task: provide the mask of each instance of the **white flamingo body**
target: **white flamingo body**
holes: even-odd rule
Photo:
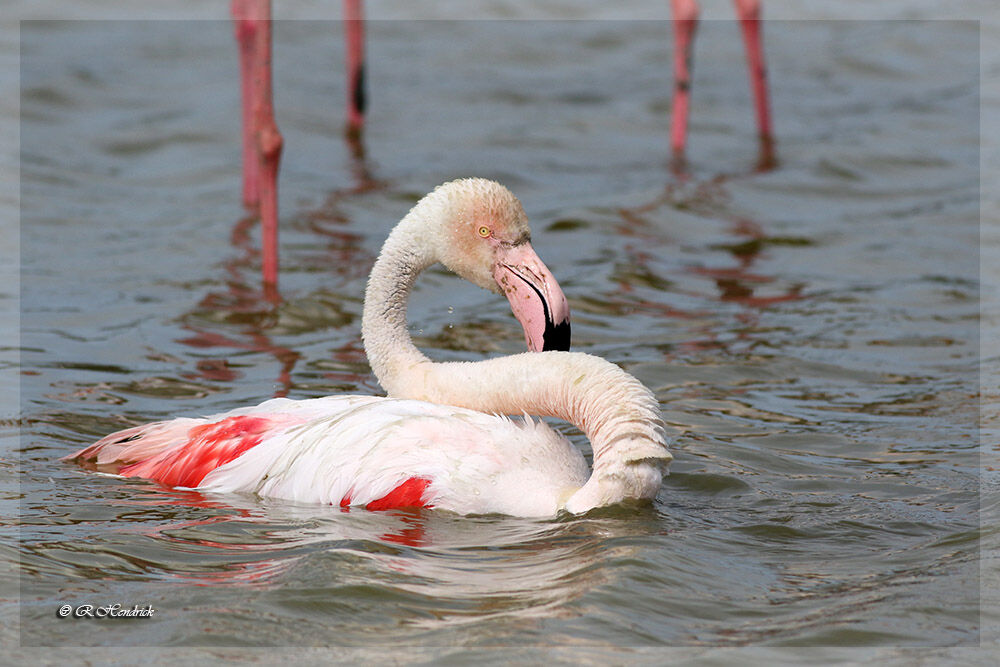
[[[155,457],[139,451],[150,462],[141,468],[124,471],[130,476],[163,468],[168,462],[193,461],[201,454],[190,447],[190,429],[248,417],[268,419],[271,423],[261,441],[238,457],[212,470],[193,486],[204,492],[247,493],[305,503],[364,506],[389,496],[411,479],[427,480],[418,505],[468,514],[498,513],[521,516],[547,516],[555,514],[591,474],[579,450],[543,422],[489,415],[471,410],[406,399],[359,396],[334,396],[306,400],[272,399],[257,406],[192,420],[175,420],[145,427],[168,444]],[[123,443],[117,451],[105,445],[97,466],[136,457],[127,448],[133,443]]]
[[[338,404],[322,406],[331,412],[269,438],[243,456],[209,474],[200,486],[205,490],[226,492],[241,491],[311,503],[365,505],[378,501],[412,479],[428,480],[420,499],[422,505],[467,514],[498,513],[521,516],[547,516],[555,514],[591,474],[581,452],[543,423],[492,416],[466,409],[404,399],[383,398],[355,403],[345,398],[319,399]]]
[[[545,350],[553,339],[568,347],[568,310],[562,292],[531,248],[521,204],[503,186],[476,178],[443,185],[419,202],[391,233],[372,271],[365,300],[363,335],[373,370],[391,397],[347,396],[302,400],[274,399],[255,406],[201,419],[184,418],[136,427],[112,434],[71,456],[103,470],[152,479],[174,486],[217,492],[244,492],[296,501],[384,509],[418,506],[445,509],[464,514],[499,513],[522,516],[550,516],[562,509],[577,513],[630,498],[647,500],[655,495],[671,457],[665,446],[658,404],[647,388],[619,368],[592,355],[546,350],[477,362],[432,363],[414,347],[406,329],[406,299],[418,272],[438,260],[482,287],[505,292],[533,350]],[[590,437],[595,455],[592,473],[577,448],[542,422],[499,416],[524,413],[559,417],[577,425]]]

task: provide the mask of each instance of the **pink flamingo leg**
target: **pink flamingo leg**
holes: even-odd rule
[[[249,19],[249,6],[247,0],[232,0],[231,11],[234,23],[234,29],[239,51],[241,94],[243,153],[243,202],[248,207],[256,207],[259,203],[258,180],[259,168],[254,141],[253,112],[255,102],[252,98],[255,89],[252,84],[255,75],[252,69],[255,63],[253,56],[254,41],[252,25]]]
[[[241,55],[241,77],[243,84],[244,156],[244,199],[249,205],[258,204],[262,228],[263,279],[265,284],[273,287],[277,283],[278,267],[277,234],[277,177],[283,141],[274,119],[271,71],[271,20],[269,0],[233,0],[232,9]]]
[[[671,147],[675,156],[681,157],[685,151],[687,125],[690,101],[692,50],[699,14],[699,7],[696,0],[671,0],[671,8],[674,30],[674,92],[672,106],[671,131]]]
[[[260,168],[259,188],[260,192],[260,213],[262,228],[263,274],[264,283],[276,286],[278,273],[278,227],[277,223],[278,209],[277,179],[283,140],[276,124],[273,107],[271,40],[270,0],[258,0],[258,7],[264,17],[260,21],[261,29],[257,35],[257,52],[258,56],[257,75],[254,82],[256,90],[255,124],[257,131],[257,149]]]
[[[763,160],[770,162],[773,158],[773,143],[766,76],[762,44],[760,15],[761,11],[761,0],[734,0],[740,21],[746,48],[750,80],[754,100]]]
[[[364,29],[362,0],[344,0],[344,10],[343,19],[346,33],[348,95],[347,104],[347,132],[351,135],[357,135],[361,131],[364,121],[364,114],[366,107],[364,72]]]

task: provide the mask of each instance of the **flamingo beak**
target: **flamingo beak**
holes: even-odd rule
[[[518,245],[501,247],[497,250],[498,260],[493,269],[494,278],[509,302],[513,313],[523,327],[528,348],[534,352],[556,350],[566,351],[570,349],[570,327],[568,302],[555,279],[527,241]]]

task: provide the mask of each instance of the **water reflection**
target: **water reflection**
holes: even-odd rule
[[[257,222],[254,217],[246,217],[237,222],[231,235],[231,243],[241,254],[226,261],[224,267],[229,276],[226,293],[210,292],[203,297],[196,310],[182,317],[182,327],[193,335],[176,340],[181,344],[201,350],[219,348],[269,354],[280,363],[276,381],[279,387],[273,396],[287,396],[292,384],[291,374],[301,355],[288,347],[276,344],[266,330],[273,325],[281,299],[275,284],[264,282],[261,290],[251,287],[243,278],[246,268],[253,263],[255,253],[249,238],[249,229]],[[203,359],[196,362],[195,372],[183,374],[185,377],[230,382],[240,376],[230,366],[228,359],[224,358]],[[243,325],[236,335],[220,332],[199,324],[199,320],[239,323]]]
[[[760,325],[760,310],[778,304],[799,301],[806,298],[804,282],[782,285],[780,276],[766,274],[758,268],[770,248],[812,245],[808,238],[770,236],[764,224],[731,210],[727,184],[739,175],[720,175],[703,181],[697,181],[686,177],[667,183],[660,194],[644,204],[619,210],[620,221],[615,227],[616,233],[627,240],[622,246],[629,260],[622,264],[627,270],[616,270],[615,278],[618,289],[606,297],[610,303],[628,303],[632,308],[658,316],[692,321],[700,336],[682,341],[678,347],[687,352],[730,347],[732,341],[752,342]],[[662,255],[658,250],[673,241],[669,223],[675,211],[701,218],[708,224],[726,223],[725,233],[736,238],[734,242],[709,244],[706,249],[725,252],[736,264],[727,266],[691,265],[682,267],[684,274],[674,277],[667,271],[677,271],[672,267],[662,268]],[[746,306],[731,315],[739,325],[718,322],[718,309],[709,307],[704,309],[678,308],[663,300],[662,293],[668,291],[705,301],[698,285],[687,280],[690,275],[705,278],[713,282],[716,290],[715,301]],[[636,286],[652,288],[649,299],[637,295]],[[779,294],[766,293],[765,288],[779,286]]]
[[[352,230],[352,219],[343,209],[351,200],[386,190],[389,186],[388,182],[377,178],[368,159],[363,136],[360,132],[345,133],[345,142],[350,154],[349,168],[353,181],[347,186],[332,190],[318,208],[299,214],[309,231],[318,237],[326,237],[325,251],[321,257],[298,257],[297,262],[308,270],[312,268],[333,273],[339,285],[354,285],[358,279],[365,280],[375,257],[363,248],[364,235]]]
[[[573,614],[571,603],[612,582],[618,564],[634,562],[641,549],[635,541],[647,532],[660,533],[663,529],[650,507],[616,508],[590,518],[567,521],[538,521],[496,517],[465,517],[424,510],[357,512],[239,496],[211,497],[194,491],[122,485],[121,494],[109,493],[106,506],[116,517],[82,549],[91,555],[86,561],[110,560],[136,563],[145,576],[201,586],[247,586],[275,590],[308,588],[311,596],[325,591],[332,603],[329,612],[337,615],[345,604],[377,609],[388,590],[402,597],[404,624],[415,629],[439,628],[446,625],[489,622],[499,617],[525,618]],[[50,543],[35,545],[51,559],[68,545]],[[323,574],[333,565],[338,575],[333,580]],[[90,567],[78,576],[91,577]]]
[[[182,316],[182,327],[193,334],[176,342],[202,350],[218,348],[229,350],[270,355],[279,362],[274,397],[286,397],[292,387],[292,373],[303,354],[274,341],[273,333],[328,326],[332,323],[326,318],[311,318],[310,299],[289,302],[283,298],[276,284],[264,281],[257,288],[248,277],[253,275],[260,254],[250,236],[258,221],[258,215],[249,215],[236,222],[230,235],[230,243],[235,253],[222,264],[227,275],[226,292],[210,292],[202,298],[196,309]],[[355,284],[365,276],[374,258],[363,247],[364,236],[348,230],[351,220],[342,210],[343,204],[351,198],[383,189],[387,184],[376,179],[367,160],[361,133],[349,133],[345,137],[350,156],[350,170],[354,180],[349,186],[333,190],[319,208],[300,214],[308,230],[317,237],[325,237],[327,242],[315,246],[324,248],[322,255],[296,258],[296,265],[305,271],[318,270],[331,273],[338,284]],[[184,373],[182,377],[220,382],[231,382],[241,376],[226,357],[197,360],[194,372]],[[349,365],[365,364],[366,358],[357,340],[333,351],[334,360]],[[340,382],[365,383],[366,375],[341,371],[328,373],[327,378]],[[350,324],[351,317],[337,305],[326,302],[320,306],[332,305],[338,325]]]
[[[739,238],[748,239],[734,244],[719,244],[714,247],[729,252],[737,262],[737,267],[697,267],[693,269],[694,273],[714,279],[720,294],[720,300],[734,302],[754,308],[761,308],[780,303],[803,299],[802,291],[805,285],[798,282],[787,287],[783,293],[771,296],[762,296],[755,293],[762,286],[775,282],[777,277],[751,272],[752,268],[767,247],[782,244],[809,244],[806,240],[795,239],[787,243],[782,239],[776,239],[768,236],[759,223],[749,219],[735,216],[730,219],[729,233]],[[756,318],[748,317],[744,319],[747,325],[756,324]]]

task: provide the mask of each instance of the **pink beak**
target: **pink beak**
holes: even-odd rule
[[[498,260],[493,270],[494,278],[509,301],[513,313],[523,327],[528,348],[532,351],[570,350],[570,327],[568,302],[554,277],[534,251],[530,244],[526,242],[498,249]]]

